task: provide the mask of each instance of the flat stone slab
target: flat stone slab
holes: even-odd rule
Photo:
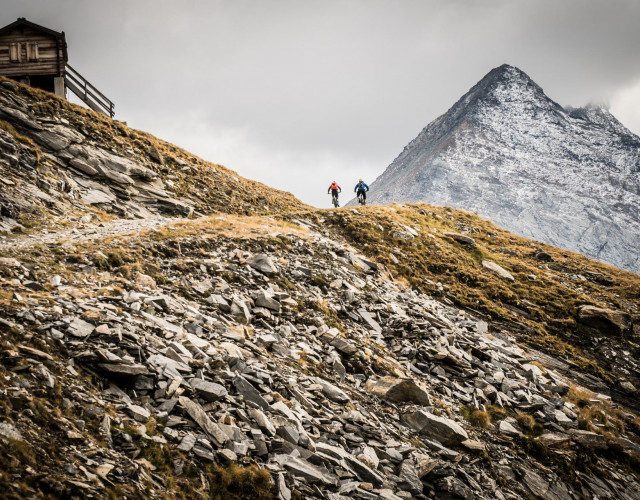
[[[261,410],[253,408],[248,408],[247,413],[256,423],[262,432],[263,432],[267,435],[272,437],[276,435],[276,430],[270,419]]]
[[[506,420],[501,420],[498,426],[498,429],[500,433],[510,436],[519,436],[523,434],[516,427]]]
[[[337,476],[326,469],[315,466],[301,459],[299,459],[289,455],[280,455],[275,458],[281,462],[282,466],[290,472],[295,477],[306,482],[313,483],[319,483],[328,486],[336,487],[339,481]]]
[[[97,366],[103,370],[109,373],[117,375],[130,376],[147,375],[150,373],[146,366],[136,364],[132,365],[121,363],[102,363]]]
[[[515,278],[510,273],[500,266],[494,262],[490,261],[482,260],[482,266],[487,269],[510,281],[515,281]]]
[[[204,410],[199,404],[184,396],[178,398],[179,404],[183,407],[189,416],[208,434],[218,446],[223,446],[226,441],[233,439],[233,432],[229,433],[225,432],[225,428],[216,423],[211,420]]]
[[[264,254],[256,254],[247,259],[247,264],[252,268],[258,271],[268,275],[273,275],[278,273],[278,270],[272,260],[268,255]]]
[[[226,388],[222,385],[197,378],[192,378],[189,382],[192,387],[200,397],[207,401],[212,402],[216,401],[228,395]]]
[[[369,326],[372,329],[378,333],[382,333],[382,329],[378,323],[367,310],[363,309],[358,309],[358,313],[364,320]]]
[[[401,420],[419,433],[430,437],[447,446],[460,444],[463,441],[468,439],[468,435],[462,427],[454,421],[448,418],[432,414],[421,410],[412,413],[404,414]]]
[[[256,388],[242,376],[238,375],[231,381],[239,394],[243,396],[245,400],[252,402],[264,410],[268,410],[270,407],[269,403],[265,400]]]
[[[349,397],[346,393],[336,386],[319,377],[317,377],[313,380],[322,387],[322,394],[329,399],[335,402],[340,403],[345,403],[350,401]]]
[[[254,298],[256,306],[266,308],[276,312],[280,312],[281,307],[280,303],[277,300],[263,292],[260,292],[255,299]]]
[[[476,244],[475,240],[471,237],[458,233],[449,232],[445,232],[444,234],[445,236],[465,245],[474,246],[475,248]]]
[[[92,324],[85,321],[79,318],[74,318],[69,325],[67,330],[69,334],[75,337],[87,337],[93,332],[95,328]]]

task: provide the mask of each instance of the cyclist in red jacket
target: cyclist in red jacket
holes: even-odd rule
[[[332,201],[336,209],[339,205],[338,200],[338,193],[342,191],[341,190],[340,186],[335,182],[337,181],[332,181],[332,182],[328,189],[328,195],[331,191],[332,197]]]

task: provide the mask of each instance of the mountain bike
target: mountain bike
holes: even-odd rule
[[[364,195],[365,194],[361,192],[359,193],[357,198],[360,205],[366,205],[366,199]]]
[[[332,193],[332,203],[335,208],[337,208],[339,207],[338,194],[336,193]]]

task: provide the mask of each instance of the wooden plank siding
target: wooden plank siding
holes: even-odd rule
[[[22,25],[0,36],[0,75],[7,76],[47,75],[64,76],[64,70],[66,63],[64,59],[64,40],[43,32]],[[19,54],[18,61],[11,61],[11,50],[12,44],[18,44]]]

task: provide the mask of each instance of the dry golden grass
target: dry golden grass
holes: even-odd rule
[[[267,235],[285,235],[290,234],[300,237],[305,237],[309,234],[307,230],[298,225],[266,216],[247,216],[228,214],[214,215],[194,220],[187,220],[171,224],[160,229],[146,232],[151,237],[155,240],[182,238],[197,236],[203,238],[208,238],[222,236],[229,237],[248,238],[263,237]]]
[[[570,384],[566,399],[570,402],[580,407],[590,404],[590,400],[595,398],[595,393],[583,387],[578,386],[574,384]]]
[[[35,149],[39,149],[35,144],[32,139],[24,135],[19,133],[11,124],[1,119],[0,120],[0,129],[6,131],[11,135],[19,142],[30,147]]]
[[[538,424],[535,419],[532,415],[523,413],[516,416],[517,422],[524,432],[530,434],[540,432],[542,429],[542,425]]]
[[[473,426],[485,429],[491,424],[491,417],[489,413],[485,411],[477,410],[473,410],[469,416],[468,420]]]
[[[615,407],[609,402],[598,399],[594,393],[584,388],[574,385],[570,385],[570,389],[567,395],[566,400],[576,405],[578,416],[578,424],[581,429],[588,430],[610,437],[616,437],[623,433],[627,425],[625,421],[629,420],[631,429],[637,433],[638,429],[634,428],[634,423],[638,418]]]

